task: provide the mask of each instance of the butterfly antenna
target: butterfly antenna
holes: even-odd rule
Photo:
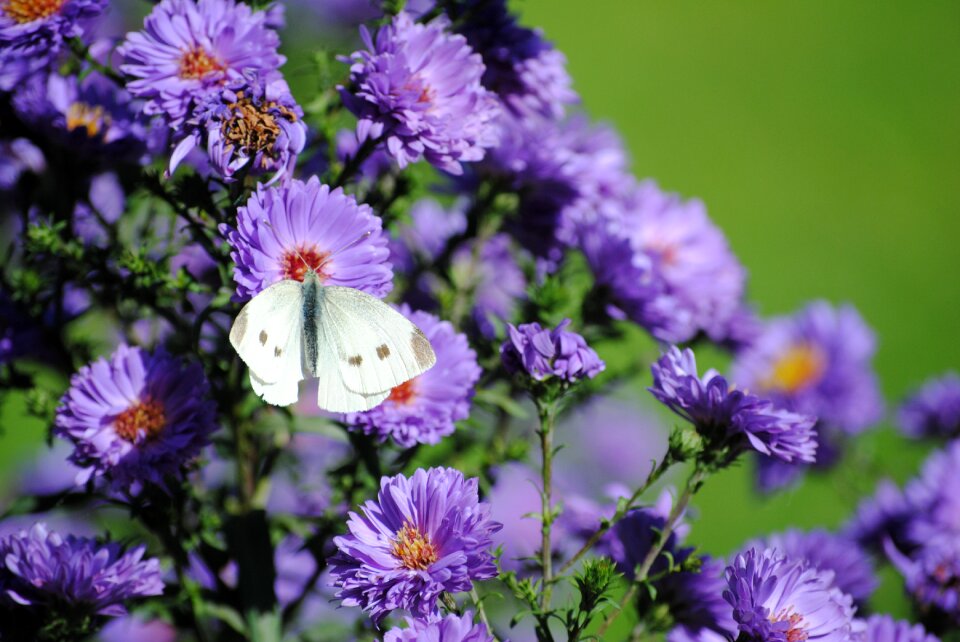
[[[295,255],[299,258],[305,267],[309,270],[313,270],[312,266],[311,266],[300,253],[298,249],[295,244],[290,244],[290,247]],[[283,241],[283,239],[279,239],[279,235],[276,229],[267,219],[263,219],[262,221],[266,226],[272,230],[285,248],[288,244]]]
[[[357,245],[367,238],[372,234],[372,230],[368,230],[361,235],[357,238],[342,246],[329,254],[328,259],[332,258],[349,249]]]

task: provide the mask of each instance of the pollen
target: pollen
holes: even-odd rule
[[[808,639],[808,633],[802,625],[803,617],[797,613],[790,613],[789,608],[786,612],[778,616],[769,618],[772,623],[778,623],[787,622],[790,628],[785,631],[785,642],[806,642]]]
[[[425,570],[438,560],[437,550],[426,535],[421,533],[417,528],[408,522],[396,534],[392,551],[395,557],[399,559],[405,568],[413,570]]]
[[[305,247],[301,246],[292,251],[286,251],[281,260],[281,267],[284,278],[297,280],[302,282],[306,275],[308,268],[314,270],[322,281],[329,276],[324,270],[330,255],[326,252],[321,252],[315,247]]]
[[[819,382],[824,372],[826,365],[826,359],[822,351],[817,347],[806,344],[794,345],[777,359],[768,378],[763,383],[763,388],[777,390],[789,393],[794,393]]]
[[[114,421],[114,429],[118,436],[127,441],[134,442],[142,431],[148,439],[157,437],[166,425],[165,409],[162,403],[147,394],[142,400],[128,408],[119,414]]]
[[[198,45],[184,52],[180,58],[179,71],[178,76],[182,79],[186,80],[203,78],[209,74],[223,72],[225,68],[221,62],[202,47]]]
[[[239,91],[236,101],[228,105],[233,116],[222,123],[222,136],[238,150],[242,150],[247,154],[252,156],[259,152],[266,152],[260,157],[261,169],[267,169],[267,164],[274,155],[272,151],[281,132],[278,118],[294,123],[298,117],[287,108],[272,101],[263,101],[256,103]]]
[[[415,383],[416,377],[403,383],[393,388],[387,400],[400,405],[409,405],[416,399],[417,393]]]
[[[70,105],[66,115],[66,128],[71,132],[77,130],[85,131],[88,138],[94,138],[106,130],[110,122],[110,118],[103,106],[77,102]]]
[[[0,10],[16,23],[23,24],[46,18],[59,12],[66,0],[0,0]]]

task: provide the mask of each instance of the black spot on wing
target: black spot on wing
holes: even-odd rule
[[[261,345],[265,345],[268,339],[268,336],[265,330],[261,330],[259,334],[259,341]]]
[[[377,347],[376,352],[378,357],[381,361],[387,358],[391,353],[389,347],[385,344],[380,345],[382,346]]]
[[[348,362],[350,365],[359,367],[363,363],[363,359],[361,355],[355,355],[348,358]]]
[[[275,347],[274,353],[275,357],[279,357],[282,355],[282,351],[280,347]]]

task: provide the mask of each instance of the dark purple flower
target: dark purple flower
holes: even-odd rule
[[[90,615],[117,616],[126,614],[124,602],[137,598],[162,594],[164,586],[158,559],[144,559],[146,547],[141,546],[125,552],[119,544],[111,542],[99,545],[95,540],[68,535],[64,537],[48,530],[44,524],[38,522],[30,529],[0,539],[0,557],[5,563],[0,569],[0,602],[38,609],[63,609],[68,612],[85,612]]]
[[[833,572],[819,570],[801,561],[792,561],[775,550],[751,549],[737,557],[725,572],[728,589],[723,594],[724,598],[732,607],[740,635],[737,639],[749,642],[848,642],[851,638],[853,613],[852,598],[833,586]]]
[[[473,581],[494,578],[497,573],[492,554],[492,536],[502,526],[490,519],[490,507],[478,500],[477,479],[465,480],[460,472],[447,468],[432,468],[428,470],[418,469],[410,479],[400,475],[382,479],[377,501],[369,501],[362,507],[362,516],[352,512],[348,522],[349,534],[333,539],[339,551],[330,561],[330,569],[343,605],[359,607],[368,612],[377,625],[394,610],[403,609],[420,619],[436,614],[438,597],[444,592],[455,593],[470,590]]]
[[[236,173],[255,175],[274,173],[267,185],[292,174],[298,154],[302,151],[306,142],[307,129],[303,119],[303,112],[292,96],[285,80],[277,74],[267,80],[249,72],[245,76],[229,80],[219,92],[207,96],[188,119],[184,138],[174,147],[167,172],[172,174],[180,162],[197,146],[206,149],[210,167],[227,182],[232,182]]]
[[[454,613],[430,622],[414,619],[408,619],[408,629],[393,628],[385,634],[384,642],[493,642],[494,638],[482,623],[474,623],[472,611],[466,611],[462,617]]]
[[[379,297],[385,296],[392,287],[392,273],[386,239],[381,232],[381,222],[368,205],[358,204],[353,196],[321,184],[315,176],[305,183],[297,179],[267,188],[261,184],[243,207],[238,208],[236,229],[225,227],[221,228],[232,248],[231,256],[236,264],[234,274],[238,300],[247,300],[275,282],[285,279],[303,280],[308,267],[316,270],[323,284],[353,287]]]
[[[637,566],[643,562],[665,526],[673,505],[673,500],[669,493],[664,490],[655,505],[631,510],[611,528],[598,545],[598,550],[613,559],[619,571],[632,581]],[[663,547],[663,552],[656,558],[648,574],[656,575],[670,568],[667,553],[675,560],[688,557],[692,549],[680,549],[680,541],[689,529],[681,516]]]
[[[674,631],[672,640],[682,634],[690,637],[705,636],[732,636],[736,629],[729,604],[723,599],[725,563],[704,554],[701,558],[702,565],[699,572],[686,571],[671,573],[656,583],[658,594],[657,601],[669,605],[672,618],[677,627]]]
[[[813,461],[817,445],[813,417],[794,413],[775,407],[771,402],[731,387],[725,378],[713,370],[708,370],[701,378],[698,374],[694,353],[688,349],[681,351],[675,346],[650,367],[653,373],[653,385],[649,390],[654,396],[677,414],[691,422],[707,443],[706,450],[730,446],[735,454],[749,447],[762,454],[785,461]]]
[[[18,139],[0,141],[0,192],[14,188],[22,175],[28,172],[39,174],[46,170],[46,162],[42,151],[31,142],[23,137]]]
[[[580,335],[567,330],[571,322],[568,318],[553,329],[545,329],[535,322],[518,326],[508,325],[509,338],[501,347],[501,358],[506,369],[513,374],[524,373],[539,382],[555,376],[569,383],[573,383],[584,377],[593,378],[605,368],[605,364]]]
[[[65,40],[83,35],[83,21],[97,16],[103,12],[107,5],[106,0],[7,0],[0,5],[0,66],[20,66],[17,61],[27,61],[20,73],[3,78],[4,89],[9,90],[29,74],[45,67],[62,51]]]
[[[864,621],[859,621],[858,626],[862,629],[852,637],[853,642],[940,642],[936,636],[927,633],[921,624],[914,624],[904,621],[897,621],[888,615],[881,615],[877,614],[871,616]]]
[[[402,222],[395,226],[390,245],[390,256],[397,272],[404,273],[411,271],[417,261],[430,262],[440,255],[450,238],[466,229],[466,219],[463,207],[459,203],[449,210],[433,199],[420,199],[412,205],[409,212],[410,222]]]
[[[907,592],[923,616],[932,620],[946,622],[947,630],[960,630],[960,540],[957,535],[944,533],[925,543],[908,557],[897,550],[889,540],[886,544],[886,552],[891,562],[903,576]]]
[[[321,517],[331,505],[332,491],[326,472],[349,452],[348,444],[320,434],[305,432],[294,433],[286,452],[290,455],[288,459],[282,459],[271,480],[270,493],[267,502],[267,512],[291,514],[302,517]],[[311,395],[304,395],[304,400]]]
[[[435,444],[454,431],[456,422],[468,418],[475,386],[482,372],[475,352],[471,349],[465,336],[457,332],[451,324],[425,312],[412,310],[403,304],[398,310],[423,331],[436,353],[436,364],[424,373],[394,388],[383,403],[369,411],[345,415],[342,420],[351,427],[384,439],[390,437],[401,447],[410,447],[418,443]]]
[[[889,538],[901,549],[905,544],[907,527],[914,512],[903,493],[894,482],[888,479],[883,479],[878,483],[874,496],[862,501],[853,516],[843,529],[843,533],[861,546],[876,553],[881,553],[883,549],[883,542]]]
[[[127,83],[127,88],[135,97],[147,100],[143,110],[149,115],[163,115],[173,127],[179,125],[194,105],[210,94],[218,92],[225,82],[240,76],[247,71],[260,72],[267,75],[277,70],[286,59],[277,53],[280,38],[267,24],[269,13],[251,10],[248,5],[230,0],[162,0],[145,19],[143,31],[129,33],[118,51],[126,59],[121,71],[135,79]]]
[[[426,24],[416,23],[407,13],[401,13],[373,36],[362,26],[361,33],[366,49],[353,53],[349,87],[340,87],[344,105],[358,117],[357,133],[359,141],[382,140],[388,153],[402,168],[423,158],[440,169],[456,175],[463,173],[461,163],[482,160],[487,149],[497,144],[498,132],[495,122],[500,112],[499,102],[492,93],[483,88],[480,81],[484,68],[481,58],[471,50],[462,36],[447,33],[448,20],[441,16]]]
[[[960,437],[960,375],[954,372],[948,372],[940,377],[929,381],[904,402],[899,411],[899,426],[904,433],[912,437],[928,437],[947,438]]]
[[[935,451],[924,464],[920,475],[906,484],[904,494],[911,513],[910,520],[906,527],[906,536],[912,545],[924,545],[937,538],[944,537],[956,538],[960,542],[960,440],[953,440],[941,450]]]
[[[374,181],[389,172],[395,166],[388,153],[380,147],[369,155],[360,165],[357,173],[360,178],[369,181]],[[345,163],[359,151],[361,144],[357,137],[356,131],[344,129],[338,132],[335,141],[336,146],[335,150],[337,158],[340,162]]]
[[[210,441],[210,434],[217,429],[215,404],[207,398],[208,384],[199,364],[186,365],[162,351],[151,354],[139,348],[121,345],[109,359],[102,358],[83,368],[72,377],[70,386],[57,411],[54,433],[74,444],[75,449],[69,460],[84,469],[77,481],[81,483],[94,476],[105,476],[116,489],[136,493],[144,484],[151,483],[164,487],[166,477],[181,478],[183,466],[195,458]]]
[[[480,249],[475,248],[478,240],[462,245],[453,255],[451,262],[451,275],[455,288],[472,293],[474,297],[473,318],[482,336],[489,339],[495,338],[518,305],[525,298],[526,279],[511,250],[511,239],[505,234],[498,234],[484,241]]]

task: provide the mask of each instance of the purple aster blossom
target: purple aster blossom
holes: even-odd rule
[[[302,110],[291,95],[286,82],[277,74],[268,79],[250,73],[228,81],[222,90],[203,99],[188,120],[184,138],[176,145],[169,162],[168,174],[172,174],[181,161],[196,147],[206,148],[210,167],[227,182],[234,182],[234,174],[247,175],[274,174],[267,185],[292,174],[298,154],[302,151],[306,142],[307,131]]]
[[[51,0],[42,2],[34,0],[6,0],[0,6],[0,66],[12,65],[19,68],[17,74],[3,74],[4,89],[11,89],[24,78],[50,64],[61,51],[66,40],[84,35],[83,21],[99,16],[107,6],[106,0]],[[18,65],[18,60],[28,62]]]
[[[728,588],[722,596],[733,607],[733,616],[740,634],[737,639],[753,642],[793,642],[802,640],[821,642],[848,642],[851,638],[854,609],[851,598],[833,585],[833,572],[819,570],[801,561],[792,561],[775,550],[750,549],[737,557],[724,573]]]
[[[455,329],[452,324],[426,312],[412,310],[405,304],[397,309],[425,333],[437,356],[436,364],[426,372],[395,387],[383,403],[369,411],[344,415],[342,420],[351,428],[375,435],[382,441],[389,437],[402,447],[410,447],[418,443],[435,444],[455,431],[455,423],[468,417],[475,386],[482,373],[476,354],[470,347],[466,337]]]
[[[944,533],[925,543],[909,556],[903,554],[888,540],[885,547],[888,558],[904,579],[906,590],[925,619],[934,622],[943,622],[947,630],[955,631],[960,629],[960,540],[957,535]]]
[[[960,376],[955,372],[948,372],[940,377],[929,381],[907,399],[900,408],[898,413],[899,425],[903,433],[914,438],[925,437],[951,438],[960,436]]]
[[[906,532],[914,512],[902,491],[892,480],[884,479],[878,483],[874,496],[861,501],[855,513],[843,528],[843,534],[863,547],[876,553],[882,553],[884,540],[891,539],[897,547],[902,548],[906,545]]]
[[[940,450],[934,452],[923,465],[920,475],[905,485],[904,494],[912,514],[906,528],[906,536],[913,545],[923,545],[936,538],[949,537],[960,539],[960,440],[954,440]]]
[[[850,595],[858,603],[865,603],[876,589],[878,584],[872,560],[852,539],[820,529],[805,532],[794,529],[767,536],[762,540],[749,543],[746,548],[775,549],[792,560],[804,560],[817,569],[833,571],[835,584],[841,591]]]
[[[492,519],[504,526],[493,537],[493,547],[502,547],[502,553],[499,561],[502,568],[509,571],[522,571],[535,556],[542,542],[541,523],[535,516],[542,510],[542,501],[539,490],[539,473],[525,464],[518,462],[509,462],[496,466],[491,472],[494,482],[487,496]],[[560,533],[556,528],[552,533],[552,543],[560,544]]]
[[[42,151],[26,138],[18,138],[17,139],[0,141],[0,193],[14,188],[23,174],[28,173],[40,174],[46,170],[46,161]]]
[[[897,621],[888,615],[875,614],[864,620],[857,623],[862,630],[854,635],[853,642],[940,642],[937,637],[926,632],[922,625],[903,621]]]
[[[485,241],[477,251],[476,245],[479,241],[475,240],[461,246],[454,253],[451,260],[451,275],[456,288],[473,293],[474,306],[472,312],[473,319],[481,335],[490,340],[500,334],[498,329],[512,316],[519,303],[526,298],[526,279],[511,250],[511,238],[505,234],[497,234]]]
[[[384,642],[420,642],[428,640],[432,642],[493,642],[494,638],[483,623],[474,623],[473,613],[467,610],[463,616],[451,614],[430,622],[413,619],[407,619],[408,628],[404,629],[397,627],[385,633]]]
[[[362,508],[362,516],[351,512],[348,524],[349,534],[333,539],[339,551],[329,561],[332,576],[343,606],[357,606],[369,613],[377,625],[394,610],[403,609],[421,620],[437,613],[437,599],[444,592],[455,593],[470,590],[473,581],[494,578],[497,572],[492,553],[492,537],[502,526],[490,519],[490,506],[478,501],[478,479],[465,480],[461,472],[447,468],[432,468],[428,470],[418,469],[409,479],[401,475],[382,479],[377,501],[368,501]]]
[[[566,318],[554,329],[545,329],[537,322],[515,326],[508,324],[508,338],[501,347],[501,357],[505,368],[512,374],[524,373],[536,381],[543,381],[552,377],[556,377],[568,383],[573,383],[584,377],[593,378],[605,369],[605,365],[594,350],[588,346],[582,336],[566,329],[572,322]]]
[[[433,199],[426,198],[416,201],[409,210],[410,222],[400,222],[394,229],[390,245],[390,257],[397,271],[401,273],[409,272],[414,268],[416,261],[429,262],[439,256],[450,238],[466,230],[466,219],[463,203],[458,203],[448,209]]]
[[[322,284],[352,287],[379,297],[385,296],[392,287],[392,273],[386,237],[381,233],[381,222],[368,205],[358,204],[353,196],[321,184],[318,178],[312,176],[306,183],[293,179],[282,185],[267,187],[260,185],[244,206],[238,207],[237,228],[220,227],[232,248],[231,256],[235,262],[234,279],[237,284],[236,299],[247,300],[275,282],[285,279],[303,280],[308,266],[317,271]]]
[[[196,104],[212,93],[217,93],[222,85],[248,71],[268,74],[277,70],[286,59],[277,53],[280,38],[268,25],[269,13],[252,10],[248,5],[230,0],[162,0],[145,19],[143,31],[129,33],[118,51],[126,59],[120,70],[133,79],[127,83],[127,88],[134,96],[145,100],[144,112],[149,115],[162,115],[173,126],[178,126]]]
[[[66,442],[58,440],[52,444],[50,448],[41,452],[26,464],[20,467],[16,477],[16,488],[18,493],[33,495],[52,495],[71,491],[76,488],[76,480],[82,470],[67,460],[73,451],[71,445]]]
[[[331,505],[332,492],[327,476],[327,470],[349,453],[349,446],[344,442],[316,433],[295,433],[286,451],[290,456],[288,461],[283,459],[271,479],[270,493],[267,502],[267,511],[273,513],[284,513],[304,517],[321,517]]]
[[[694,353],[689,349],[681,351],[674,346],[651,366],[654,385],[649,389],[653,396],[680,416],[691,422],[707,443],[706,451],[716,448],[732,448],[731,456],[749,447],[762,454],[785,461],[813,461],[816,452],[817,444],[813,417],[790,412],[776,407],[769,401],[731,387],[725,378],[712,369],[699,377]]]
[[[371,182],[388,173],[395,166],[388,153],[378,147],[360,165],[358,172],[359,177]],[[335,142],[335,151],[337,159],[344,164],[359,151],[361,144],[355,131],[345,129],[338,131]]]
[[[723,599],[725,562],[705,555],[700,557],[702,565],[699,572],[684,571],[672,573],[657,582],[657,601],[669,605],[671,614],[676,627],[668,638],[671,642],[675,642],[682,636],[694,639],[700,638],[702,642],[712,639],[726,640],[732,637],[737,628],[732,616],[729,604]]]
[[[9,608],[17,605],[34,609],[50,609],[104,616],[119,616],[127,613],[123,603],[132,599],[162,594],[164,586],[158,559],[144,559],[146,547],[142,546],[126,551],[117,543],[98,544],[95,540],[52,532],[43,523],[37,523],[28,531],[24,530],[0,540],[0,558],[6,561],[0,569],[0,601]]]
[[[423,158],[441,170],[457,175],[463,172],[461,163],[482,160],[487,149],[497,144],[499,131],[495,123],[501,109],[496,97],[482,86],[480,81],[485,69],[480,57],[471,50],[463,36],[447,33],[449,22],[443,15],[426,24],[415,23],[409,14],[402,12],[373,36],[362,26],[361,33],[366,49],[351,54],[350,87],[339,87],[344,105],[358,117],[357,137],[362,142],[383,140],[388,154],[402,167]]]
[[[170,624],[160,619],[146,620],[139,616],[126,616],[111,620],[100,632],[97,639],[101,642],[176,642],[178,638],[177,630]]]
[[[619,571],[632,581],[637,566],[642,563],[665,526],[673,506],[673,499],[668,491],[663,491],[654,505],[629,511],[622,519],[615,523],[598,545],[598,550],[612,559],[616,564]],[[663,553],[669,553],[675,559],[688,557],[692,549],[680,549],[680,543],[690,529],[682,514],[663,547],[663,552],[654,562],[649,574],[655,575],[668,569],[668,557]]]
[[[197,456],[210,441],[210,435],[217,429],[215,404],[206,397],[209,387],[200,364],[186,364],[162,351],[151,354],[139,348],[121,345],[109,359],[102,358],[83,368],[72,377],[70,386],[57,409],[54,434],[72,442],[75,449],[69,460],[84,470],[76,480],[80,485],[95,476],[108,478],[114,488],[135,494],[146,484],[151,483],[165,489],[167,477],[180,478],[184,466]]]

